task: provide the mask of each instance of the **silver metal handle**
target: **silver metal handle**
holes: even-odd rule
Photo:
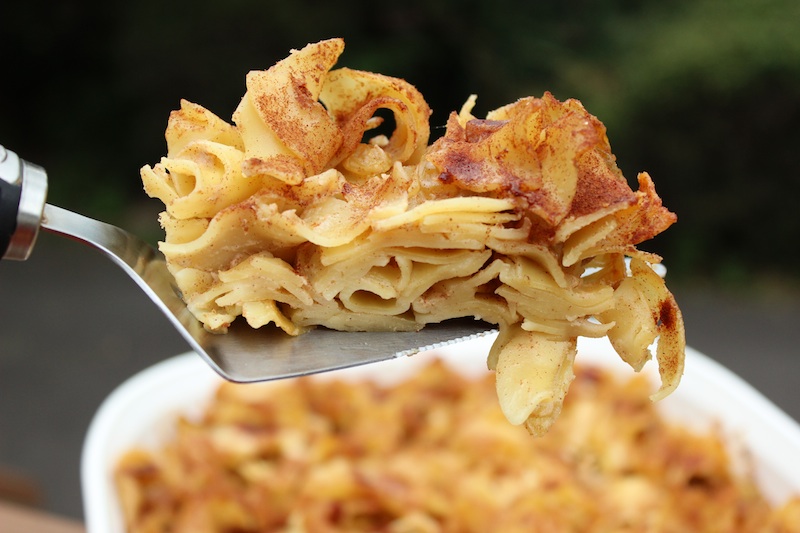
[[[0,145],[0,188],[0,218],[6,222],[0,225],[0,241],[6,245],[0,247],[2,259],[25,260],[29,257],[38,235],[47,194],[47,175],[44,169],[20,158],[16,154]]]

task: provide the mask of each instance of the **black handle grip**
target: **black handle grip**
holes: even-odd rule
[[[21,185],[13,185],[0,178],[0,259],[4,256],[8,248],[11,239],[17,228],[18,213],[21,194]]]

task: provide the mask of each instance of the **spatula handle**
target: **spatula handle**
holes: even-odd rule
[[[16,230],[17,224],[17,215],[21,191],[21,186],[11,184],[0,178],[0,251],[3,257]]]
[[[41,222],[47,191],[47,176],[44,169],[21,159],[16,154],[0,145],[0,259],[26,260],[34,246]]]

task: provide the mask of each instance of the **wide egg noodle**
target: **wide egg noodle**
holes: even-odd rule
[[[493,350],[497,353],[491,368],[496,371],[496,387],[501,408],[507,419],[513,424],[524,424],[532,434],[540,435],[546,432],[553,420],[559,414],[570,383],[574,377],[573,365],[576,354],[576,339],[525,331],[518,325],[514,325],[502,332]]]
[[[306,177],[320,173],[342,144],[342,133],[331,116],[319,100],[325,73],[334,65],[344,46],[342,40],[328,40],[324,46],[308,46],[293,53],[288,59],[277,63],[266,71],[251,71],[246,77],[247,90],[232,118],[241,134],[245,147],[244,175],[268,175],[292,185],[297,185]]]
[[[430,131],[429,124],[430,109],[420,93],[414,88],[402,80],[372,73],[343,68],[328,72],[319,99],[342,126],[343,142],[334,164],[355,154],[361,143],[364,132],[380,124],[382,120],[375,116],[377,109],[389,109],[395,118],[395,128],[391,137],[380,147],[390,160],[413,164],[418,162],[426,150]]]
[[[653,397],[662,398],[677,386],[682,372],[685,341],[681,313],[663,281],[650,267],[661,259],[635,247],[671,226],[676,217],[663,207],[648,173],[639,174],[639,191],[632,191],[615,163],[603,124],[576,100],[558,101],[552,94],[524,98],[478,118],[473,115],[475,96],[450,116],[443,136],[429,146],[431,111],[419,91],[401,79],[346,68],[332,69],[345,47],[341,39],[307,45],[266,70],[248,73],[245,93],[229,124],[201,106],[184,101],[170,116],[166,134],[168,153],[158,164],[140,171],[146,192],[166,204],[160,220],[166,234],[161,249],[190,309],[209,330],[222,333],[240,316],[255,328],[273,324],[293,336],[318,326],[344,330],[412,331],[446,319],[468,316],[498,324],[501,333],[487,360],[497,372],[497,395],[507,419],[541,435],[555,421],[571,380],[576,338],[608,336],[621,358],[638,371],[655,354],[663,384]],[[377,130],[388,112],[394,119],[393,131]]]

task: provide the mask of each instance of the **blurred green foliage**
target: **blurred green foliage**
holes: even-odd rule
[[[405,78],[421,90],[433,108],[434,135],[440,134],[450,111],[458,109],[470,93],[478,94],[477,115],[524,96],[551,91],[558,99],[577,98],[606,124],[621,168],[633,183],[639,170],[651,172],[664,203],[679,215],[679,222],[645,248],[665,255],[672,276],[743,280],[762,273],[798,277],[800,222],[796,205],[800,192],[800,177],[793,159],[800,141],[800,40],[796,35],[800,4],[793,0],[657,0],[477,1],[433,0],[392,5],[354,2],[228,0],[224,2],[155,1],[90,3],[71,0],[52,3],[33,0],[4,7],[4,29],[0,36],[4,73],[0,89],[0,142],[49,169],[51,202],[116,223],[145,201],[137,171],[144,164],[157,162],[165,150],[163,134],[168,114],[185,97],[228,119],[242,96],[246,71],[267,67],[308,42],[335,36],[345,37],[347,48],[339,64]]]

